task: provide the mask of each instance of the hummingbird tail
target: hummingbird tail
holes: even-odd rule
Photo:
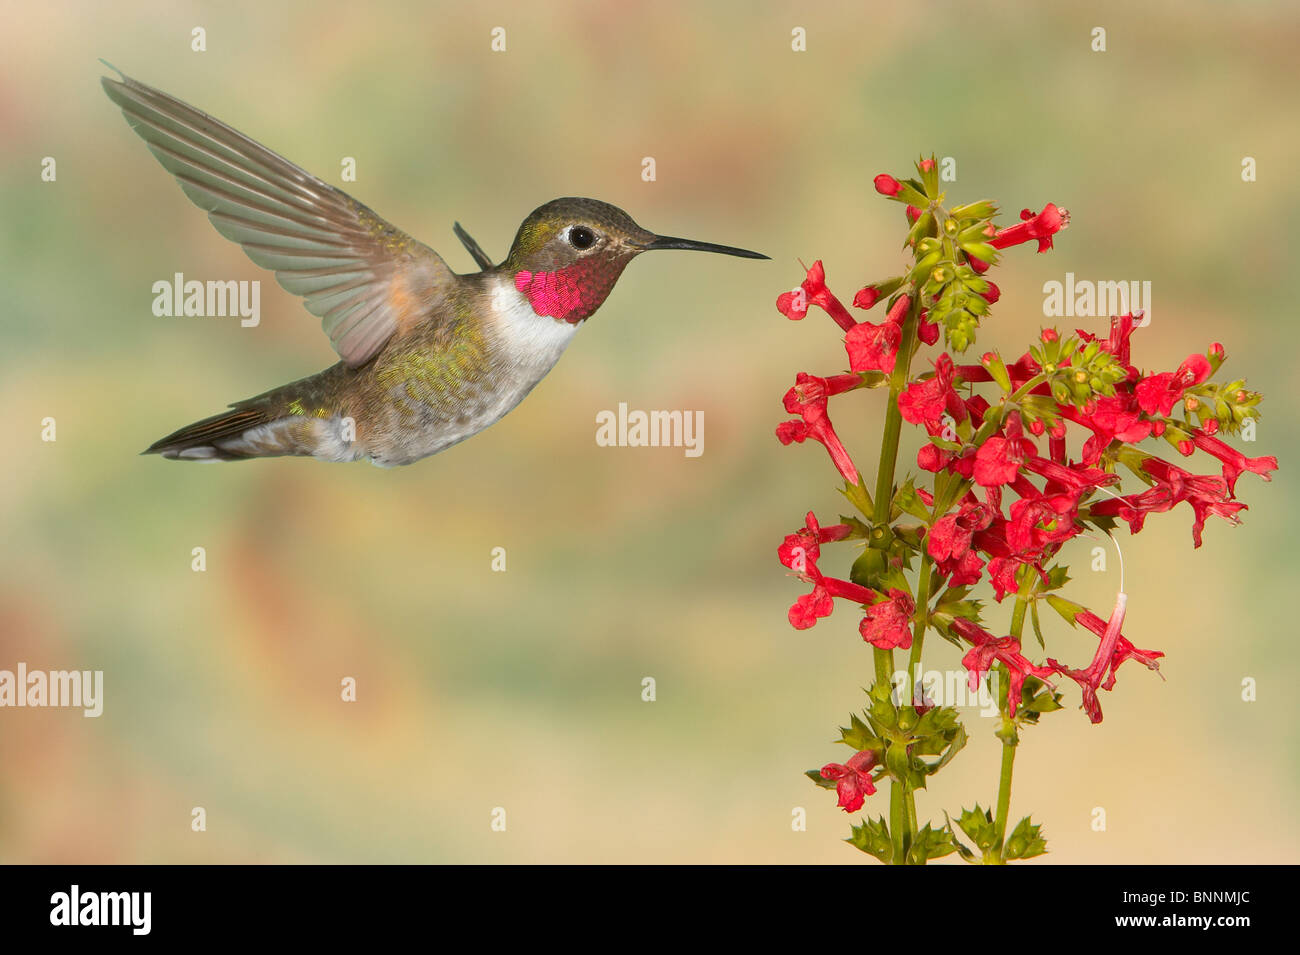
[[[363,444],[357,440],[355,421],[343,413],[334,397],[335,378],[347,371],[341,363],[319,374],[234,403],[228,410],[193,423],[157,441],[142,453],[159,454],[168,459],[229,461],[278,456],[310,456],[329,461],[353,461],[365,454]]]
[[[253,444],[245,440],[248,433],[268,424],[267,416],[262,409],[235,406],[231,410],[204,419],[182,428],[152,444],[143,454],[161,454],[164,458],[191,460],[242,460],[272,454],[293,453],[283,450],[258,451]]]
[[[235,405],[231,410],[191,424],[156,442],[143,453],[157,453],[168,459],[214,461],[230,461],[279,456],[312,456],[323,460],[342,461],[355,460],[363,453],[352,437],[350,419],[315,417],[294,410],[286,414],[278,414],[265,407]]]

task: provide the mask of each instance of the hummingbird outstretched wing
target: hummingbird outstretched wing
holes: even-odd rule
[[[240,244],[253,262],[273,271],[283,288],[304,298],[306,308],[319,318],[335,349],[346,364],[355,368],[372,358],[391,337],[425,320],[455,277],[438,253],[381,219],[372,210],[227,125],[165,93],[120,74],[121,81],[102,77],[103,89],[191,200],[206,211],[219,233]]]

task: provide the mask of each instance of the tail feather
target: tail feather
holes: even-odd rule
[[[340,363],[320,373],[232,404],[228,410],[193,423],[157,441],[144,452],[172,459],[197,460],[238,460],[289,455],[310,456],[333,461],[356,460],[364,451],[356,441],[354,422],[341,410],[338,398],[339,376],[350,373],[344,364]]]
[[[184,427],[152,444],[143,454],[158,454],[171,459],[216,460],[242,460],[261,455],[247,453],[248,449],[240,449],[237,444],[247,431],[265,424],[271,420],[264,409],[235,406],[230,410],[204,419]]]

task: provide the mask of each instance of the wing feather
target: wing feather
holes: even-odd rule
[[[285,290],[303,297],[306,309],[318,317],[335,350],[349,366],[359,366],[374,356],[393,335],[412,328],[431,314],[454,277],[441,257],[355,200],[229,126],[167,94],[123,75],[120,81],[105,77],[101,80],[108,97],[121,108],[129,124],[194,203],[204,210],[219,233],[240,245],[253,262],[272,271]]]

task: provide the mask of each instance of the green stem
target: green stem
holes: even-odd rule
[[[1003,855],[1006,830],[1008,819],[1014,762],[1017,744],[1013,735],[1008,739],[1004,735],[995,821],[996,850],[1002,862],[1006,862]],[[1026,596],[1018,595],[1014,606],[1011,624],[1011,634],[1017,641],[1021,639],[1028,602]],[[999,706],[1004,715],[1004,720],[1010,720],[1006,699],[1010,688],[1010,677],[1005,664],[999,666]]]
[[[904,791],[904,798],[907,820],[907,824],[912,837],[910,841],[915,842],[916,836],[919,830],[915,802],[915,794],[913,790],[909,788]]]
[[[905,706],[916,701],[914,675],[920,664],[923,644],[928,622],[928,608],[932,561],[928,554],[923,551],[916,598],[917,618],[914,622],[912,646],[907,665],[907,685],[910,689]],[[915,802],[915,792],[906,788],[904,797],[909,830],[914,840],[918,832],[918,823]]]
[[[899,780],[891,780],[890,797],[890,827],[894,851],[893,855],[892,864],[899,865],[906,865],[904,835],[908,828],[908,817],[905,798],[905,787]]]
[[[908,677],[910,686],[915,672],[921,661],[923,645],[928,623],[928,604],[930,596],[932,561],[927,551],[923,550],[916,599],[916,617],[913,628],[913,637],[908,666]]]
[[[893,657],[891,651],[873,647],[873,652],[876,680],[883,685],[892,684],[893,674]]]
[[[902,416],[898,404],[898,398],[907,383],[912,353],[916,346],[921,296],[913,289],[911,305],[904,322],[899,348],[890,378],[890,385],[872,515],[873,523],[879,528],[886,528],[890,521],[898,450],[901,433]],[[914,840],[916,834],[914,796],[902,781],[891,778],[890,793],[890,827],[894,849],[893,864],[905,864],[905,845]],[[892,682],[894,663],[893,651],[875,648],[874,658],[877,681]],[[877,571],[883,574],[887,565],[886,551],[880,550]]]
[[[1013,613],[1011,623],[1011,634],[1016,640],[1020,640],[1022,635],[1024,622],[1028,605],[1028,601],[1024,598],[1018,596],[1013,609]]]
[[[905,319],[899,347],[890,379],[889,395],[877,477],[873,519],[876,524],[886,524],[889,520],[893,497],[893,488],[898,448],[901,432],[902,416],[898,404],[898,399],[908,380],[912,353],[915,349],[921,296],[913,289],[911,306]]]
[[[1013,767],[1017,746],[1013,743],[1004,742],[1001,762],[999,788],[995,822],[998,854],[1002,855],[1010,802]],[[1007,684],[1007,676],[1004,669],[1001,674],[1001,682],[1004,692]]]
[[[1027,381],[1009,397],[1008,403],[1013,404],[1017,404],[1021,401],[1037,386],[1044,383],[1049,380],[1049,376],[1045,374],[1041,373],[1031,378]]]

